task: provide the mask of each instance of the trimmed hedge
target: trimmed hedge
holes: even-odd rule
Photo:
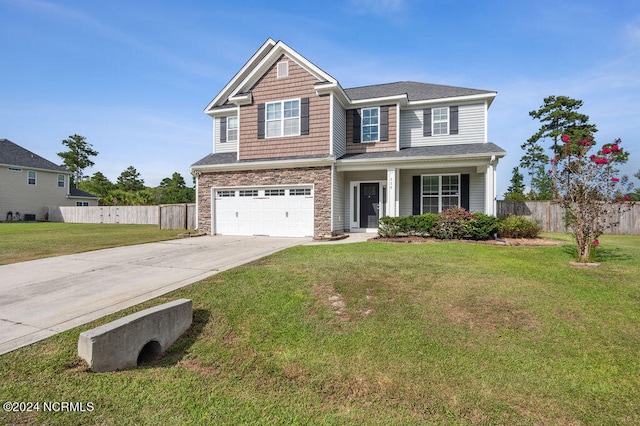
[[[381,237],[392,238],[400,235],[411,236],[433,237],[439,239],[456,239],[487,240],[492,238],[497,234],[502,237],[521,238],[535,238],[539,235],[540,227],[534,222],[528,220],[521,216],[510,216],[502,220],[479,212],[471,213],[461,208],[453,208],[444,211],[439,214],[428,213],[421,215],[398,217],[383,216],[378,223],[378,233]]]

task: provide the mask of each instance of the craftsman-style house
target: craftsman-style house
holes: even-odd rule
[[[197,180],[198,227],[200,231],[213,234],[323,237],[339,233],[374,230],[381,216],[400,216],[435,212],[455,206],[495,215],[496,181],[496,164],[507,152],[487,140],[488,110],[497,92],[414,82],[400,82],[344,89],[337,80],[281,41],[268,39],[208,105],[204,112],[213,118],[213,152],[190,166]]]

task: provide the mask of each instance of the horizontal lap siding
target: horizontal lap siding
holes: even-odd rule
[[[477,174],[475,168],[451,169],[442,168],[438,169],[400,170],[400,216],[407,216],[412,215],[413,207],[412,189],[413,187],[413,176],[420,175],[434,175],[453,174],[457,173],[470,175],[470,211],[475,212],[484,212],[484,174]]]
[[[333,99],[333,153],[336,158],[339,158],[346,154],[346,111],[335,96]]]
[[[220,142],[220,138],[221,130],[220,120],[222,119],[226,120],[226,117],[215,117],[214,120],[214,153],[237,152],[237,141],[232,141]]]
[[[401,148],[435,145],[479,143],[485,143],[485,103],[480,104],[459,104],[459,126],[459,134],[455,135],[435,136],[427,137],[423,136],[423,109],[402,110],[401,115]]]
[[[319,81],[289,58],[284,57],[280,60],[289,60],[289,77],[277,79],[277,61],[252,89],[253,104],[241,107],[240,120],[240,159],[263,159],[294,156],[303,156],[329,154],[330,150],[329,132],[330,128],[330,96],[317,96],[313,85]],[[257,129],[258,111],[258,105],[269,102],[293,99],[309,97],[309,135],[258,139]]]

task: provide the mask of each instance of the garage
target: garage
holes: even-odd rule
[[[261,235],[285,237],[312,237],[314,233],[314,199],[312,186],[300,186],[296,186],[240,188],[214,188],[212,196],[214,201],[213,210],[214,233],[224,235],[239,235],[246,236]]]

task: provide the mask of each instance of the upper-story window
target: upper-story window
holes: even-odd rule
[[[61,188],[64,188],[65,186],[65,175],[63,174],[58,174],[57,177],[57,186]]]
[[[375,142],[379,140],[379,110],[378,106],[373,108],[362,108],[362,142]]]
[[[226,137],[226,141],[237,141],[238,139],[238,120],[237,116],[229,116],[231,117],[227,117],[227,124],[226,129],[227,133]]]
[[[283,101],[266,103],[266,137],[296,136],[300,135],[300,99]]]
[[[449,107],[442,107],[440,108],[433,108],[432,112],[433,116],[433,135],[447,135],[449,132]]]
[[[30,185],[36,185],[37,181],[37,175],[36,171],[28,171],[27,174],[27,184]]]

